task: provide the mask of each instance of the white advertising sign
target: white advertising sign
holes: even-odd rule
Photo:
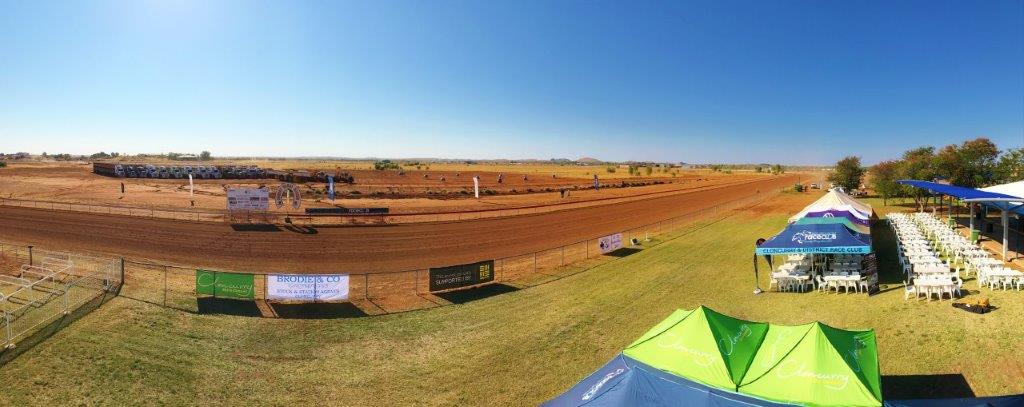
[[[349,275],[267,275],[267,299],[282,301],[306,301],[310,302],[317,301],[326,302],[347,300],[349,291]]]
[[[605,254],[622,248],[622,234],[620,233],[619,233],[599,238],[599,248],[602,254]]]
[[[269,191],[265,189],[253,188],[231,188],[227,190],[228,210],[261,210],[266,211],[269,207]]]

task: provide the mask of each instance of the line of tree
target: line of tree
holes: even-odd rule
[[[927,180],[925,181],[944,180],[953,185],[976,188],[1024,180],[1024,147],[1011,148],[1001,152],[993,142],[986,138],[978,138],[958,144],[951,144],[937,150],[931,146],[919,147],[905,151],[900,159],[883,161],[870,168],[870,183],[875,192],[883,198],[883,203],[887,205],[887,199],[898,197],[912,197],[921,210],[928,195],[926,190],[909,187],[896,182],[902,179]]]

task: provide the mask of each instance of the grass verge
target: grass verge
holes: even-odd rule
[[[819,320],[837,327],[876,329],[883,375],[887,375],[885,393],[919,397],[944,394],[960,378],[975,395],[990,395],[1024,391],[1024,369],[1019,324],[1024,313],[1023,293],[982,290],[999,309],[988,315],[973,315],[951,307],[949,301],[906,301],[891,267],[883,266],[883,292],[875,296],[812,293],[752,295],[753,277],[750,264],[754,239],[777,233],[795,207],[785,204],[737,212],[726,220],[692,225],[662,244],[543,285],[451,306],[372,318],[312,320],[277,320],[217,315],[193,315],[118,297],[0,369],[0,405],[80,404],[197,404],[204,403],[274,405],[309,403],[347,405],[453,405],[458,404],[531,405],[553,397],[608,360],[640,334],[675,310],[704,304],[736,317],[790,324]],[[805,195],[779,197],[786,201],[810,202]],[[977,283],[970,279],[966,285],[977,296]],[[884,236],[875,239],[878,245],[888,245]]]

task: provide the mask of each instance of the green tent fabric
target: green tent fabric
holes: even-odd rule
[[[855,224],[848,219],[843,217],[803,217],[793,223],[798,224],[842,224],[855,233],[870,235],[870,227],[868,226]]]
[[[741,320],[724,315],[702,306],[692,310],[677,310],[667,319],[661,322],[624,350],[623,354],[665,371],[714,387],[734,390],[744,376],[760,343],[768,330],[768,324]]]
[[[739,392],[774,401],[811,405],[879,406],[882,400],[876,341],[873,331],[845,331],[816,322],[800,326],[771,326],[748,371],[738,387]]]
[[[623,354],[656,368],[709,386],[737,392],[770,401],[815,406],[843,405],[852,406],[880,406],[882,402],[876,343],[873,331],[849,331],[833,328],[817,322],[798,326],[785,326],[740,320],[702,306],[692,310],[678,310],[644,334],[624,350]]]

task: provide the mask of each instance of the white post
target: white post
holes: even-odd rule
[[[969,224],[970,232],[972,235],[974,230],[975,224],[974,226],[975,210],[975,206],[973,202],[969,202],[968,204],[970,208],[970,213]]]
[[[474,194],[476,199],[479,199],[479,176],[475,176],[473,177],[474,187]]]
[[[1002,257],[1005,262],[1007,260],[1008,242],[1009,223],[1008,220],[1008,212],[1007,208],[1003,208],[1002,213],[1002,218],[1003,238],[1002,245],[1003,243],[1002,252]]]

